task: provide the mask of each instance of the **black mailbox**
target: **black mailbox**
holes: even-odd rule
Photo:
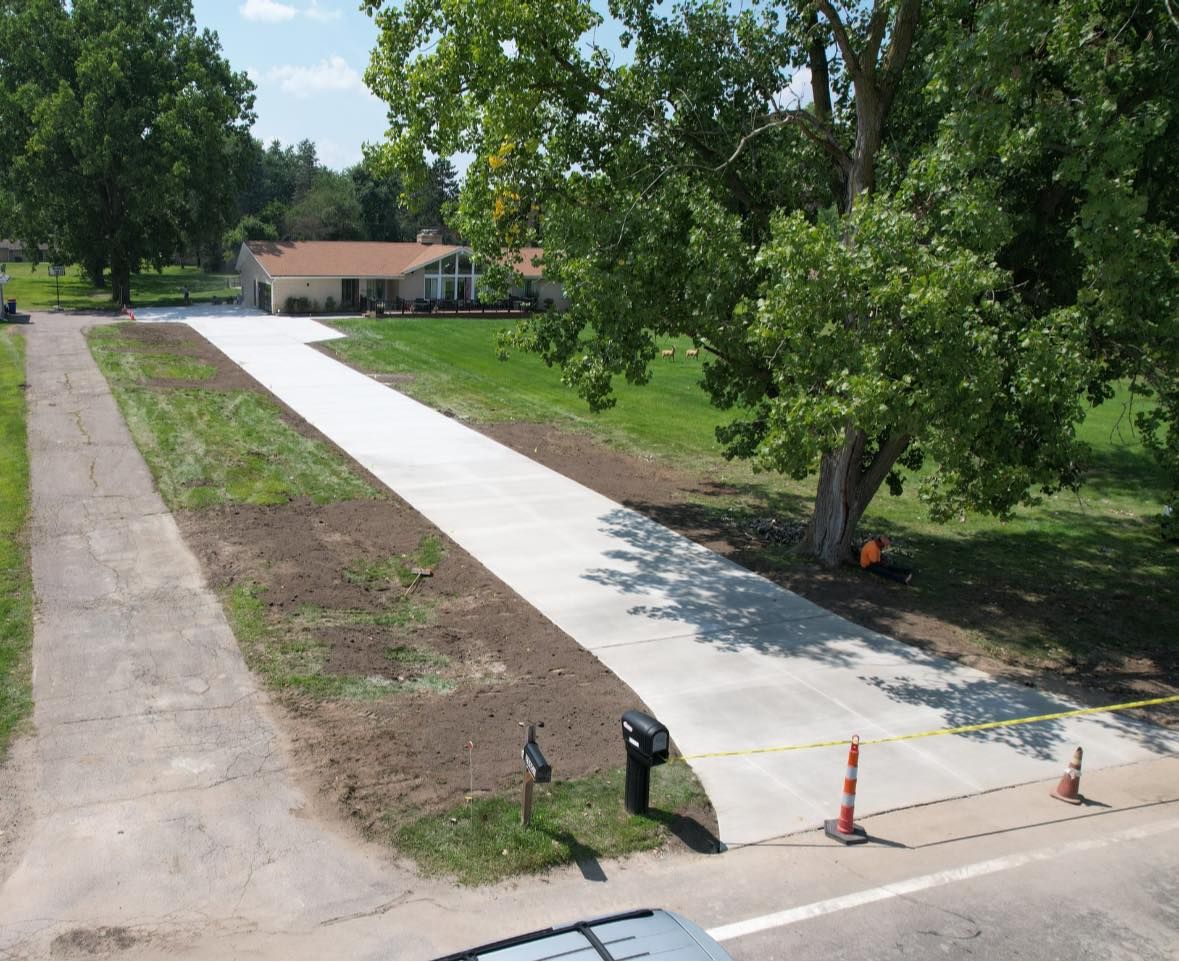
[[[522,753],[525,769],[534,781],[538,783],[550,783],[552,778],[551,767],[545,758],[537,742],[527,742],[524,747]]]
[[[668,760],[670,739],[668,729],[656,719],[640,711],[631,710],[624,713],[621,720],[623,734],[628,753],[649,766],[661,764]]]

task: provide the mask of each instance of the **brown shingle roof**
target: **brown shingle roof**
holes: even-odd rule
[[[332,241],[273,242],[267,241],[249,241],[246,246],[271,277],[295,276],[302,277],[402,277],[410,272],[460,249],[456,245],[424,244],[409,242]],[[531,262],[542,255],[540,248],[527,248],[522,253],[522,262],[516,266],[524,277],[540,278],[540,269]]]

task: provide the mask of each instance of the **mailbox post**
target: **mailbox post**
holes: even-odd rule
[[[668,761],[670,739],[668,729],[656,719],[640,711],[630,710],[622,715],[621,722],[624,741],[627,752],[627,764],[625,790],[625,807],[630,814],[647,814],[649,804],[651,767]]]
[[[519,723],[527,730],[521,755],[524,769],[524,779],[522,813],[522,824],[525,828],[530,825],[532,805],[532,789],[534,783],[551,783],[551,768],[536,741],[535,732],[536,728],[543,727],[543,722],[535,724]]]

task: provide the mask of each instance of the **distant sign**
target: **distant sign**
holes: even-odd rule
[[[65,267],[62,265],[51,265],[49,269],[49,276],[63,276],[65,273]]]

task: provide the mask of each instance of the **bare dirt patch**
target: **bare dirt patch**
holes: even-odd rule
[[[519,784],[522,722],[545,722],[539,737],[557,779],[573,779],[626,764],[618,724],[623,710],[645,707],[632,689],[392,493],[381,499],[317,505],[306,499],[276,506],[230,505],[176,513],[178,523],[212,587],[226,598],[236,587],[255,586],[269,624],[311,625],[316,642],[325,648],[321,672],[396,685],[436,672],[447,690],[401,690],[378,698],[328,699],[283,689],[275,703],[304,783],[329,810],[342,811],[363,828],[375,828],[385,815],[408,817],[457,805],[472,791],[478,796]],[[126,327],[126,335],[165,352],[190,356],[217,369],[215,377],[197,384],[166,379],[152,385],[162,390],[188,386],[217,390],[266,390],[186,325],[137,325]],[[412,585],[356,577],[357,568],[415,554],[425,537],[440,541],[443,558]],[[330,446],[332,442],[278,401],[291,427]],[[704,809],[687,812],[680,827],[697,825],[715,834],[715,814]],[[403,600],[425,613],[424,619],[398,623]],[[684,830],[675,845],[700,847],[699,832]],[[355,472],[383,491],[379,482],[349,458]]]

